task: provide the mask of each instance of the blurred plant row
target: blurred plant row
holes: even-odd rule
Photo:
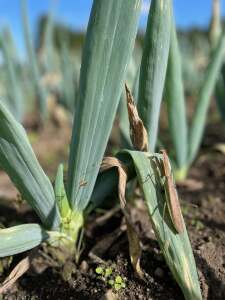
[[[82,47],[84,39],[84,33],[80,32],[74,32],[69,28],[59,23],[55,19],[55,14],[57,7],[52,6],[48,15],[41,18],[35,31],[36,35],[32,34],[29,18],[27,1],[21,1],[21,25],[23,30],[25,51],[21,57],[11,32],[10,27],[6,25],[1,28],[0,42],[1,60],[0,85],[0,96],[2,100],[10,110],[18,121],[23,122],[27,113],[38,110],[40,120],[45,120],[53,105],[57,103],[63,106],[69,114],[74,112],[78,90],[79,76],[80,71]],[[201,30],[193,28],[188,31],[178,31],[178,38],[181,57],[182,79],[184,83],[184,92],[188,99],[196,96],[204,79],[205,70],[210,60],[211,48],[212,30]],[[143,46],[144,34],[141,30],[138,34],[131,60],[128,67],[127,82],[131,86],[136,100],[137,98],[140,64]],[[121,129],[123,134],[123,117],[121,123]],[[221,30],[221,23],[218,25]],[[218,33],[218,28],[214,29]]]
[[[55,25],[54,16],[54,6],[51,10],[48,16],[41,19],[39,23],[38,34],[37,38],[32,34],[31,29],[26,1],[21,1],[21,22],[23,30],[25,50],[22,60],[12,35],[8,26],[2,27],[0,38],[1,60],[1,72],[0,91],[1,99],[10,110],[18,121],[24,121],[26,114],[33,111],[37,112],[40,123],[46,120],[53,106],[57,103],[61,105],[71,114],[74,110],[79,77],[81,58],[81,45],[80,39],[77,48],[72,45],[70,31],[60,25]]]

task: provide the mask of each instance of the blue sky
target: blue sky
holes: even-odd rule
[[[29,14],[32,30],[35,31],[35,25],[38,19],[42,14],[46,14],[50,9],[51,6],[54,2],[55,8],[55,13],[56,19],[66,24],[75,29],[81,30],[86,28],[92,3],[92,0],[28,0],[28,4]],[[192,26],[206,27],[209,23],[211,11],[211,4],[212,0],[173,0],[176,20],[177,24],[180,28],[186,29]],[[23,37],[20,13],[20,0],[0,0],[0,26],[9,25],[13,33],[14,38],[17,45],[20,50],[23,51]],[[146,23],[147,13],[150,0],[143,0],[143,7],[140,22],[140,28],[144,28]],[[225,16],[225,0],[221,0],[222,10],[222,15]],[[114,0],[107,0],[112,1]]]

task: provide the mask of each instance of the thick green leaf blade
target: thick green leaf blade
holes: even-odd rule
[[[4,229],[0,229],[0,257],[4,257],[14,255],[31,249],[37,246],[47,239],[48,239],[48,233],[42,229],[40,225],[36,224],[23,224],[25,225],[12,226],[14,227]]]
[[[165,95],[167,106],[169,126],[175,152],[177,168],[180,170],[186,166],[187,160],[187,125],[185,103],[184,90],[183,86],[182,73],[182,66],[181,59],[177,37],[174,19],[173,18],[171,29],[171,36],[169,56],[168,62],[166,79],[165,86]]]
[[[202,138],[205,126],[207,114],[210,102],[211,97],[216,84],[219,73],[223,63],[225,48],[225,29],[221,36],[215,49],[212,54],[211,59],[206,71],[205,76],[199,95],[199,99],[196,105],[195,112],[193,117],[191,126],[190,130],[189,143],[189,150],[188,159],[190,164],[194,160],[196,156],[201,143]]]
[[[163,188],[162,183],[158,176],[157,166],[155,162],[155,158],[162,159],[158,154],[150,155],[151,154],[135,151],[124,151],[132,157],[139,183],[140,186],[143,191],[144,197],[148,207],[150,217],[155,234],[166,261],[174,277],[183,291],[186,300],[198,300],[202,299],[195,262],[192,251],[186,228],[183,233],[177,234],[174,230],[169,216],[165,209],[165,194],[161,192]]]
[[[170,43],[171,21],[171,0],[152,0],[148,20],[147,28],[145,37],[143,53],[140,72],[138,107],[139,114],[148,132],[148,140],[151,151],[154,151],[157,138],[160,109],[166,74]]]
[[[71,202],[71,206],[77,210],[83,210],[87,205],[90,199],[112,126],[121,94],[126,73],[126,68],[131,56],[137,31],[138,19],[140,12],[141,4],[141,0],[122,0],[106,1],[94,0],[88,27],[82,62],[78,100],[75,114],[70,152],[68,179],[68,198]]]
[[[45,226],[48,228],[57,228],[60,223],[60,216],[55,201],[53,188],[49,179],[46,175],[38,162],[30,144],[24,129],[14,118],[0,101],[0,166],[9,176],[12,181],[20,192],[23,198],[26,199],[36,212]]]

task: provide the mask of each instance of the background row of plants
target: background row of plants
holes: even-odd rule
[[[17,120],[23,122],[28,113],[37,109],[37,106],[41,106],[40,102],[48,102],[54,99],[58,103],[69,110],[70,114],[74,109],[78,86],[81,59],[82,47],[84,40],[84,33],[72,31],[71,29],[56,21],[55,17],[57,9],[57,4],[50,7],[48,16],[42,16],[37,24],[36,35],[32,34],[30,25],[28,9],[32,4],[25,1],[21,5],[21,22],[24,38],[25,51],[22,55],[18,50],[9,26],[5,25],[1,25],[1,52],[2,60],[0,71],[0,92],[1,98],[7,105]],[[190,97],[195,99],[203,80],[205,70],[210,59],[212,34],[212,26],[207,30],[191,29],[187,31],[180,31],[178,27],[178,37],[181,56],[182,72],[185,96]],[[137,81],[138,73],[143,46],[144,36],[144,32],[139,31],[136,40],[134,49],[128,70],[127,80],[132,84]],[[40,114],[47,115],[48,110],[47,105]],[[222,19],[220,22],[220,30],[223,26]]]
[[[177,180],[185,178],[189,168],[196,157],[201,143],[211,98],[216,87],[218,76],[223,65],[225,46],[225,33],[219,34],[212,48],[206,46],[204,55],[205,59],[203,68],[194,62],[196,46],[191,47],[186,36],[181,37],[181,47],[178,43],[173,11],[173,2],[166,0],[152,0],[145,35],[134,48],[141,6],[141,0],[107,1],[94,0],[92,8],[82,54],[82,60],[80,50],[73,47],[69,33],[66,37],[54,24],[52,11],[49,15],[41,35],[39,49],[35,51],[29,25],[26,2],[21,0],[21,8],[27,54],[30,64],[20,62],[16,56],[16,52],[9,29],[2,30],[1,39],[1,48],[3,57],[2,72],[2,98],[0,104],[0,166],[9,176],[23,197],[32,207],[40,219],[40,224],[24,224],[0,230],[0,257],[14,255],[31,249],[43,242],[48,242],[51,254],[63,264],[66,258],[77,255],[83,228],[88,214],[102,203],[107,195],[121,186],[121,173],[128,180],[137,179],[147,205],[154,231],[165,259],[175,279],[181,288],[186,299],[202,299],[194,258],[183,218],[180,219],[185,229],[181,232],[176,230],[174,218],[169,211],[166,193],[166,179],[161,169],[163,162],[163,155],[156,152],[158,148],[168,148]],[[72,133],[65,185],[63,165],[59,166],[55,179],[54,188],[36,158],[26,134],[19,122],[23,122],[28,105],[30,112],[38,107],[38,122],[43,127],[59,104],[67,110],[68,119],[73,119]],[[147,131],[146,144],[144,148],[138,146],[130,137],[129,122],[124,90],[125,79],[132,91],[140,119]],[[116,155],[104,170],[100,170],[104,154],[117,111],[119,120],[121,136],[121,144]],[[158,131],[161,106],[163,99],[167,109],[168,123],[172,146],[161,140]],[[187,105],[185,100],[190,94],[196,98],[196,106],[189,122],[186,116]],[[137,262],[140,257],[135,257],[130,248],[131,261],[138,274]],[[185,50],[182,64],[180,54],[182,44]],[[128,229],[128,240],[132,243],[131,233],[134,229]],[[122,208],[126,218],[128,213],[125,202]],[[188,86],[183,87],[184,77]],[[135,132],[134,124],[131,131]],[[121,198],[121,188],[118,196]],[[207,40],[203,39],[208,46]]]

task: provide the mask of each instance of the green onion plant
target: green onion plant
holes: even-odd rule
[[[72,255],[76,254],[76,245],[87,214],[118,186],[119,176],[115,168],[98,173],[118,106],[124,84],[127,66],[130,60],[137,31],[138,22],[141,6],[141,0],[118,0],[110,1],[94,0],[89,21],[83,53],[80,76],[79,87],[76,103],[68,164],[68,172],[66,185],[63,178],[64,174],[62,165],[59,166],[56,176],[54,188],[38,162],[27,138],[25,131],[3,104],[0,104],[0,167],[5,170],[23,197],[33,208],[39,217],[42,224],[24,224],[0,230],[0,257],[12,255],[31,249],[44,241],[48,242],[52,247],[61,247]],[[139,113],[147,130],[149,147],[143,151],[139,149],[119,151],[117,158],[125,165],[128,179],[136,177],[147,205],[150,218],[155,235],[170,270],[182,290],[186,300],[202,300],[196,267],[188,235],[182,215],[178,216],[182,226],[182,231],[178,232],[174,225],[174,216],[170,212],[169,204],[173,203],[173,197],[170,198],[168,179],[165,174],[163,155],[154,151],[157,138],[158,122],[169,54],[171,50],[172,6],[172,0],[152,0],[149,15],[140,70],[138,89],[138,107]]]
[[[196,267],[190,243],[185,225],[182,216],[183,232],[177,232],[173,224],[172,218],[169,211],[167,195],[166,178],[162,171],[163,159],[163,155],[154,152],[156,143],[160,105],[162,98],[167,69],[168,58],[170,53],[172,18],[172,1],[165,0],[165,1],[152,0],[148,20],[144,44],[144,47],[139,76],[138,101],[137,105],[139,114],[147,130],[148,138],[148,148],[146,153],[138,149],[121,151],[117,154],[117,158],[125,165],[128,171],[128,179],[137,178],[139,186],[143,193],[144,198],[148,208],[149,215],[156,238],[167,263],[175,279],[181,288],[183,292],[185,299],[202,299]],[[103,199],[107,192],[107,187],[109,192],[118,185],[119,176],[116,172],[114,167],[110,170],[102,173],[98,176],[98,180],[96,186],[96,192],[100,187],[100,182],[105,183],[98,198],[95,195],[95,189],[92,197],[91,204],[95,206],[99,205],[101,196]],[[110,180],[110,186],[107,184]]]
[[[41,224],[25,224],[6,229],[0,230],[0,257],[16,254],[34,247],[46,239],[50,244],[66,248],[71,254],[75,253],[79,230],[83,227],[85,210],[89,203],[109,136],[122,90],[127,66],[131,56],[137,31],[138,21],[141,5],[141,0],[107,1],[94,0],[89,21],[83,54],[77,103],[73,126],[68,167],[67,183],[64,187],[63,174],[63,168],[60,164],[56,177],[54,190],[49,179],[41,167],[31,147],[24,129],[15,119],[5,106],[0,102],[0,166],[9,176],[23,197],[32,207],[40,218]],[[39,76],[28,29],[27,18],[24,5],[23,12],[27,44],[31,60],[33,72],[33,80],[39,82]]]

